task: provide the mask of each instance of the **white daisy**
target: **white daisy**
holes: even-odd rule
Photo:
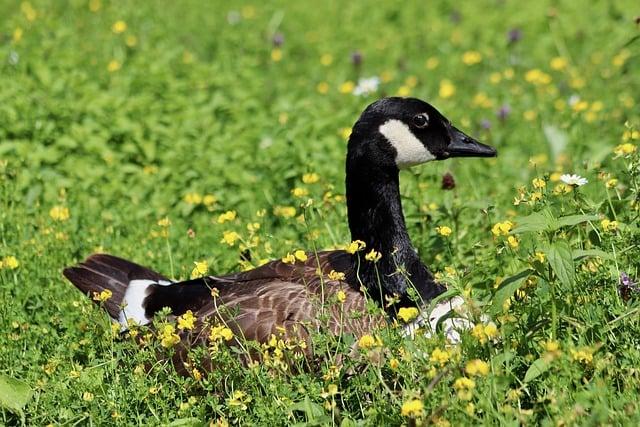
[[[356,96],[366,95],[370,93],[376,92],[380,83],[380,79],[376,76],[371,77],[359,79],[357,85],[353,91],[353,94]]]
[[[561,175],[560,180],[566,184],[576,186],[580,186],[584,185],[588,183],[588,180],[576,174],[565,174]]]

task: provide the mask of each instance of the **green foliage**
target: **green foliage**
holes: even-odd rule
[[[402,424],[473,425],[639,424],[640,298],[632,285],[619,291],[623,271],[635,282],[640,278],[639,228],[640,170],[638,152],[640,74],[635,2],[518,2],[485,0],[455,4],[441,0],[429,2],[283,2],[231,4],[219,1],[127,2],[102,0],[0,1],[0,329],[0,424],[208,425],[211,421],[236,425],[398,425]],[[462,344],[450,347],[443,336],[404,338],[396,324],[376,332],[371,347],[359,348],[354,337],[314,333],[314,360],[305,361],[284,350],[292,365],[281,364],[276,347],[252,349],[270,354],[270,361],[243,367],[237,349],[214,351],[215,370],[182,377],[156,353],[173,352],[142,328],[120,337],[102,310],[62,278],[61,269],[98,250],[131,259],[182,280],[204,268],[213,274],[234,271],[305,249],[334,248],[349,242],[344,203],[345,132],[366,105],[382,95],[414,95],[432,103],[461,129],[500,150],[497,159],[458,159],[432,163],[401,173],[401,191],[410,234],[422,258],[452,291],[465,297],[475,328],[462,334]],[[361,77],[380,76],[378,91],[361,97],[351,92]],[[561,173],[579,174],[590,181],[584,186],[562,185]],[[455,189],[441,190],[444,172],[455,176]],[[198,360],[212,355],[203,347],[193,357]],[[451,227],[451,236],[438,234],[436,226]],[[352,52],[362,53],[362,64],[354,65]]]

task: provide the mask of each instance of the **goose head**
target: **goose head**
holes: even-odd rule
[[[458,129],[431,104],[415,98],[390,97],[376,101],[366,108],[354,126],[349,143],[349,156],[368,160],[373,164],[382,167],[393,167],[401,169],[436,160],[442,160],[455,157],[493,157],[497,155],[496,149],[481,143]]]

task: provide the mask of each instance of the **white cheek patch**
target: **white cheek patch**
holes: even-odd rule
[[[396,163],[399,168],[405,168],[430,161],[436,158],[411,131],[407,125],[399,120],[393,119],[387,121],[379,127],[379,131],[391,144],[395,148],[397,153],[396,158]]]

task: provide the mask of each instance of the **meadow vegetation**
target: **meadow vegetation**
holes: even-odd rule
[[[220,1],[134,2],[99,0],[2,0],[0,8],[0,424],[61,425],[439,425],[640,425],[640,229],[640,132],[640,36],[637,1],[607,1],[341,2],[224,2]],[[344,160],[350,127],[367,104],[384,95],[414,96],[432,103],[463,130],[500,150],[496,159],[459,159],[432,163],[401,173],[401,190],[409,231],[422,259],[451,290],[467,300],[475,325],[455,347],[441,335],[401,337],[400,328],[417,313],[406,309],[397,322],[360,340],[320,333],[313,336],[315,358],[307,364],[292,355],[294,345],[276,337],[262,348],[264,361],[243,367],[234,351],[221,344],[227,331],[219,331],[208,350],[219,368],[208,374],[193,365],[190,377],[178,376],[171,364],[156,362],[156,351],[172,352],[173,324],[164,325],[157,334],[140,328],[121,336],[102,310],[61,277],[61,269],[99,251],[138,261],[176,279],[241,270],[277,258],[296,257],[296,250],[344,247],[350,243],[344,196]]]

